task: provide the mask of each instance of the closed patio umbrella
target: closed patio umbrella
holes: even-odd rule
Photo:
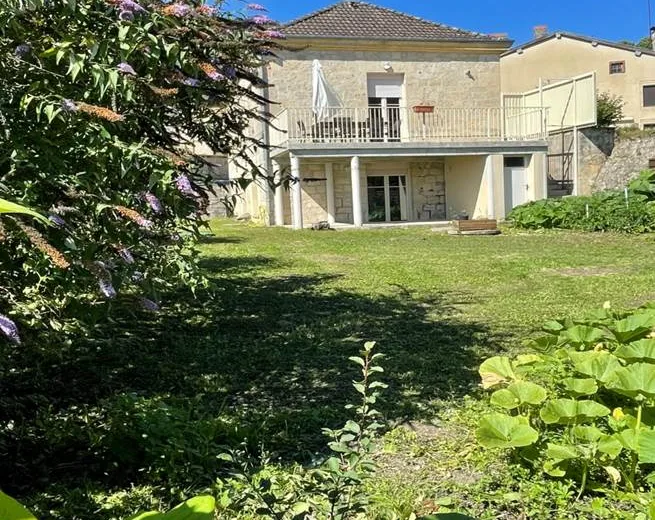
[[[312,107],[316,120],[320,121],[329,116],[329,108],[339,108],[343,105],[338,95],[326,80],[320,62],[314,59],[312,70]]]

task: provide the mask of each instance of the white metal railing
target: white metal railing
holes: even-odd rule
[[[446,108],[434,107],[431,111],[423,107],[419,109],[400,107],[378,107],[360,108],[326,108],[318,115],[310,108],[289,108],[278,114],[273,123],[279,130],[271,130],[271,145],[280,147],[288,144],[313,143],[438,142],[473,142],[519,140],[538,140],[546,138],[546,109],[534,107],[478,108]]]

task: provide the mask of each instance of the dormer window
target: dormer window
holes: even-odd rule
[[[609,71],[610,75],[617,74],[621,74],[625,73],[626,70],[625,61],[618,61],[614,62],[610,62],[609,67]]]

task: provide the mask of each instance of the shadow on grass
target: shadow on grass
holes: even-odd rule
[[[484,325],[461,321],[453,306],[472,301],[467,294],[436,293],[430,299],[417,299],[401,285],[393,295],[372,297],[329,287],[330,276],[293,276],[272,279],[249,276],[217,277],[218,292],[192,300],[177,294],[159,315],[118,313],[110,324],[96,330],[94,336],[67,347],[52,346],[55,354],[26,347],[0,362],[4,364],[0,381],[0,417],[17,418],[13,430],[0,430],[0,488],[19,495],[67,482],[73,487],[89,479],[101,485],[123,485],[127,482],[164,483],[195,487],[210,484],[222,464],[216,457],[222,446],[235,447],[244,442],[255,452],[262,447],[281,461],[308,461],[326,445],[320,428],[339,426],[349,416],[343,406],[357,397],[350,383],[359,373],[348,357],[357,354],[364,341],[375,340],[386,357],[384,379],[390,386],[380,407],[390,421],[421,420],[436,414],[442,400],[457,399],[472,391],[478,383],[476,370],[482,359],[495,351],[496,342]],[[238,259],[207,258],[204,267],[220,274],[246,273],[250,268],[274,263],[264,256]]]

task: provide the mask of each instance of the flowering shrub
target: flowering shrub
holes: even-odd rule
[[[65,330],[108,308],[107,300],[122,299],[155,311],[160,292],[180,284],[196,286],[193,243],[198,236],[209,187],[203,159],[191,153],[193,142],[202,142],[217,154],[243,155],[254,143],[243,136],[250,118],[259,116],[262,101],[251,88],[260,82],[253,72],[281,35],[256,3],[243,17],[228,14],[195,0],[166,3],[153,0],[8,0],[0,2],[0,198],[31,207],[49,218],[50,225],[17,214],[0,214],[0,336],[13,341],[25,330],[46,328]]]

